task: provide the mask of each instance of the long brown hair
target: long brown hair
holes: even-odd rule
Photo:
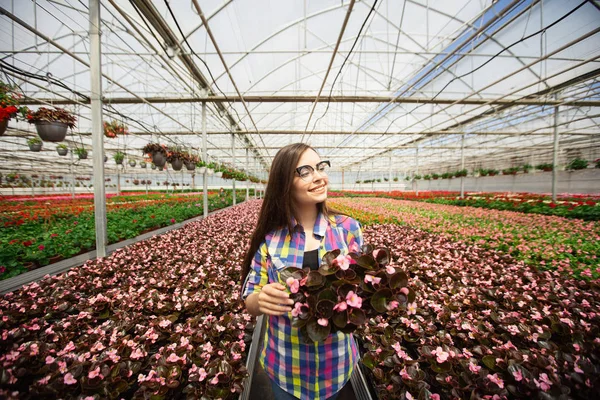
[[[275,156],[269,172],[268,181],[256,228],[251,238],[250,246],[243,260],[241,277],[243,285],[256,252],[268,233],[279,228],[287,227],[289,232],[292,232],[293,204],[292,189],[296,165],[304,152],[310,149],[316,152],[311,146],[303,143],[294,143],[280,149]],[[318,210],[326,216],[338,212],[328,209],[325,201],[317,204]]]

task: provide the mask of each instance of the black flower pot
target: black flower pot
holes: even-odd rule
[[[183,162],[181,159],[177,158],[178,159],[174,159],[171,163],[172,168],[176,171],[180,171],[181,170],[183,166]]]
[[[131,167],[135,167],[136,166],[136,162],[135,160],[131,160],[130,159],[129,164]]]
[[[87,159],[88,154],[86,150],[85,152],[78,153],[79,160],[80,159]]]
[[[8,126],[8,119],[5,120],[0,122],[0,136],[4,134]]]
[[[164,167],[164,166],[166,162],[166,157],[163,153],[159,152],[157,152],[152,154],[153,162],[156,166],[160,167]]]
[[[59,122],[37,121],[35,124],[37,132],[40,137],[43,141],[54,142],[59,142],[64,140],[66,136],[68,125],[64,123]]]
[[[66,156],[68,153],[68,149],[66,148],[58,148],[56,149],[58,154],[58,155],[62,156]]]
[[[154,170],[156,170],[157,167],[156,166],[153,162],[151,165],[151,169]]]
[[[140,161],[140,166],[141,168],[145,168],[147,167],[147,163],[143,161],[141,163]]]
[[[185,162],[185,165],[188,171],[192,171],[195,170],[196,166],[196,164],[192,162]]]
[[[32,143],[34,144],[29,144],[29,147],[32,152],[40,152],[42,148],[42,143]]]

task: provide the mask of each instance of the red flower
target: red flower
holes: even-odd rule
[[[175,223],[176,221],[173,217],[170,221],[171,223]]]
[[[24,241],[22,244],[27,247],[31,246],[34,243],[30,240],[26,240],[28,241]]]
[[[557,207],[557,204],[553,202],[552,201],[549,205],[549,207],[553,209]]]
[[[52,233],[50,236],[52,238],[60,236],[59,235],[55,233]]]
[[[4,273],[6,270],[5,266],[0,266],[0,273]]]
[[[41,252],[42,251],[45,249],[45,246],[43,245],[39,245],[38,248]]]
[[[8,243],[12,245],[13,244],[17,243],[19,240],[17,239],[13,239],[15,240],[12,240]]]

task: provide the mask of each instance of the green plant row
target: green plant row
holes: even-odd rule
[[[4,227],[0,233],[0,281],[65,258],[69,258],[81,253],[95,249],[95,226],[93,210],[76,215],[58,215],[49,222],[38,220],[15,226]],[[191,197],[178,203],[155,204],[145,203],[139,207],[110,210],[107,214],[107,234],[108,244],[119,242],[159,228],[177,223],[203,214],[202,197]],[[233,203],[231,192],[222,197],[217,194],[209,196],[208,208],[212,211],[229,206]],[[238,192],[236,198],[238,204],[245,200],[245,193]]]

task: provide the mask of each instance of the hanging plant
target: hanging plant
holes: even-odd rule
[[[104,130],[104,135],[109,138],[115,138],[119,135],[126,135],[129,133],[126,125],[115,120],[108,122],[103,122]]]
[[[113,158],[115,161],[117,165],[122,165],[123,161],[125,157],[125,153],[118,151],[114,154]]]
[[[3,82],[0,82],[0,136],[5,132],[8,125],[8,121],[13,118],[16,118],[19,114],[24,120],[30,111],[27,107],[18,105],[20,104],[21,95],[15,91],[14,87],[8,85]]]
[[[42,142],[39,138],[35,137],[27,140],[28,145],[31,151],[36,152],[40,152],[42,148]]]
[[[58,144],[56,148],[57,152],[60,156],[66,156],[68,153],[68,149],[67,145],[60,143],[62,144]]]
[[[50,109],[41,106],[37,111],[29,113],[27,117],[28,122],[36,125],[36,129],[41,139],[45,141],[56,142],[64,140],[68,128],[74,128],[75,126],[76,119],[72,114],[62,108]]]
[[[84,148],[78,148],[78,147],[74,150],[77,155],[78,155],[79,159],[87,159],[88,153],[86,149]]]

